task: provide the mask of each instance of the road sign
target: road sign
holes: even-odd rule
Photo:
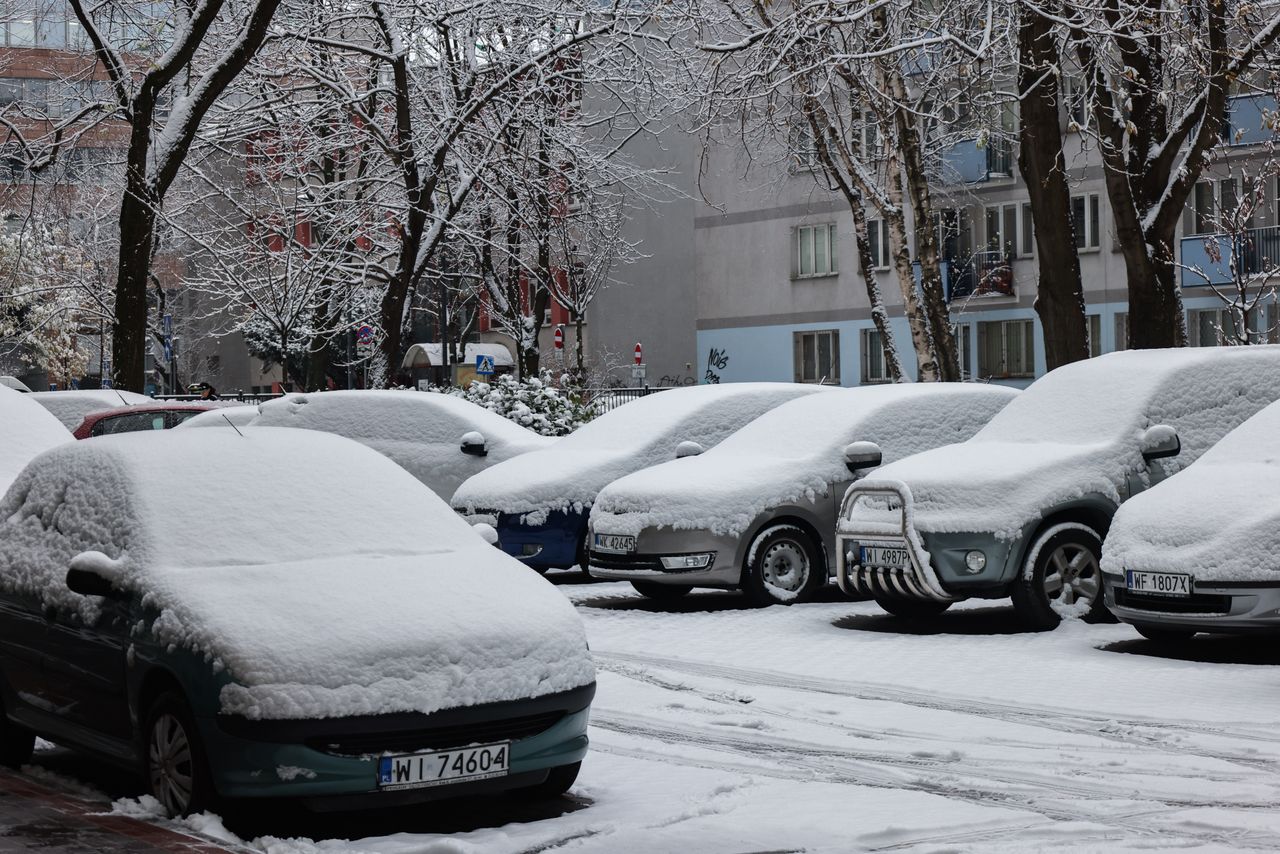
[[[634,355],[634,361],[637,366],[642,365],[642,350],[641,343],[637,342],[635,346]]]
[[[483,376],[493,375],[494,371],[494,356],[490,355],[476,355],[476,374]]]
[[[163,344],[164,360],[170,362],[173,360],[173,345],[172,336],[165,334]]]
[[[647,365],[643,363],[640,363],[632,366],[632,379],[643,380],[646,379]]]
[[[112,380],[110,376],[104,374],[101,381],[101,389],[112,389]]]
[[[557,326],[553,335],[555,349],[560,350],[564,349],[564,331],[562,326]]]
[[[172,314],[164,314],[162,320],[163,334],[166,336],[172,336]]]
[[[373,343],[374,331],[373,327],[367,324],[361,324],[356,331],[357,343],[367,345]]]

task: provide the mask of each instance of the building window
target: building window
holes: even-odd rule
[[[1073,223],[1077,248],[1081,250],[1097,250],[1100,245],[1100,197],[1096,192],[1070,198]]]
[[[1211,234],[1221,230],[1221,221],[1224,215],[1236,209],[1239,197],[1237,182],[1232,178],[1213,181],[1202,181],[1195,185],[1192,202],[1192,215],[1187,229],[1189,234]]]
[[[1091,358],[1096,357],[1102,354],[1101,329],[1101,314],[1091,314],[1087,316],[1087,326],[1089,341],[1089,354]]]
[[[836,329],[819,331],[794,333],[795,381],[805,383],[816,383],[839,384],[840,380],[839,361],[839,333]]]
[[[1194,309],[1188,312],[1188,346],[1205,347],[1239,343],[1240,332],[1234,312],[1228,308]],[[1248,339],[1253,343],[1261,343],[1265,336],[1260,333],[1262,307],[1260,306],[1252,312],[1249,323]]]
[[[1129,333],[1128,312],[1118,312],[1114,318],[1115,350],[1118,351],[1129,349]]]
[[[889,241],[889,230],[886,223],[881,220],[871,220],[867,222],[868,238],[871,254],[872,268],[876,270],[886,270],[890,268],[891,262],[891,255]]]
[[[817,170],[820,165],[815,139],[811,127],[806,123],[794,126],[790,134],[790,157],[792,172],[811,172]]]
[[[979,374],[983,377],[1006,378],[1034,377],[1034,325],[1032,320],[1021,320],[979,322]]]
[[[1083,77],[1077,74],[1071,74],[1063,77],[1063,93],[1066,106],[1068,122],[1068,130],[1075,131],[1085,128],[1087,124],[1086,118],[1087,92],[1086,82]]]
[[[1001,253],[1002,258],[1013,258],[1018,248],[1018,225],[1019,205],[1015,203],[991,206],[986,208],[986,225],[987,251]]]
[[[1033,217],[1030,202],[1023,202],[1020,207],[1021,215],[1021,241],[1019,251],[1019,257],[1026,258],[1034,258],[1035,248]]]
[[[800,226],[793,229],[793,277],[800,278],[834,275],[837,271],[836,256],[836,226],[832,224]]]
[[[972,365],[972,324],[960,324],[952,327],[958,354],[958,358],[961,375],[961,379],[966,381],[973,378]]]
[[[861,383],[884,383],[892,381],[884,351],[884,337],[877,328],[862,329],[861,340],[862,370]]]

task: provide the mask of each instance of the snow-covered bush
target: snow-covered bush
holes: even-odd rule
[[[488,383],[474,380],[467,389],[455,388],[434,390],[459,396],[505,417],[539,434],[549,436],[566,436],[591,419],[591,413],[578,401],[578,396],[569,390],[555,387],[550,372],[542,371],[539,377],[517,380],[511,375],[498,376]]]

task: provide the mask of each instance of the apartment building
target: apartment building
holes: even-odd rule
[[[846,386],[889,381],[885,360],[860,272],[848,205],[809,164],[755,153],[750,163],[726,148],[701,182],[704,191],[717,205],[701,204],[694,219],[697,367],[701,382],[760,380],[837,383]],[[1036,251],[1026,186],[1018,174],[1012,145],[975,135],[953,143],[942,153],[944,179],[935,189],[945,289],[956,331],[963,371],[969,377],[1023,386],[1046,371],[1041,327],[1033,309],[1037,277]],[[1220,329],[1232,323],[1221,299],[1206,285],[1228,283],[1226,236],[1212,234],[1217,212],[1233,205],[1240,192],[1240,166],[1259,166],[1274,135],[1266,117],[1277,108],[1273,97],[1255,95],[1232,98],[1222,146],[1187,207],[1179,240],[1180,273],[1191,345],[1217,345]],[[1126,348],[1128,311],[1125,267],[1114,234],[1099,156],[1078,133],[1067,133],[1065,149],[1093,355]],[[906,374],[915,374],[915,362],[897,281],[889,267],[889,239],[881,222],[869,223],[874,269],[891,318],[890,325]],[[1265,201],[1254,214],[1242,263],[1256,273],[1280,260],[1276,177],[1265,187]],[[1280,313],[1268,303],[1254,322],[1256,338],[1275,340]]]

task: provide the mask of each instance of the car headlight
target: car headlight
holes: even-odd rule
[[[705,568],[710,565],[714,557],[714,553],[700,553],[694,554],[667,556],[661,557],[661,562],[664,568],[670,570]]]
[[[965,558],[965,565],[969,572],[976,574],[982,571],[985,567],[987,562],[985,554],[979,550],[971,550],[966,553]]]

